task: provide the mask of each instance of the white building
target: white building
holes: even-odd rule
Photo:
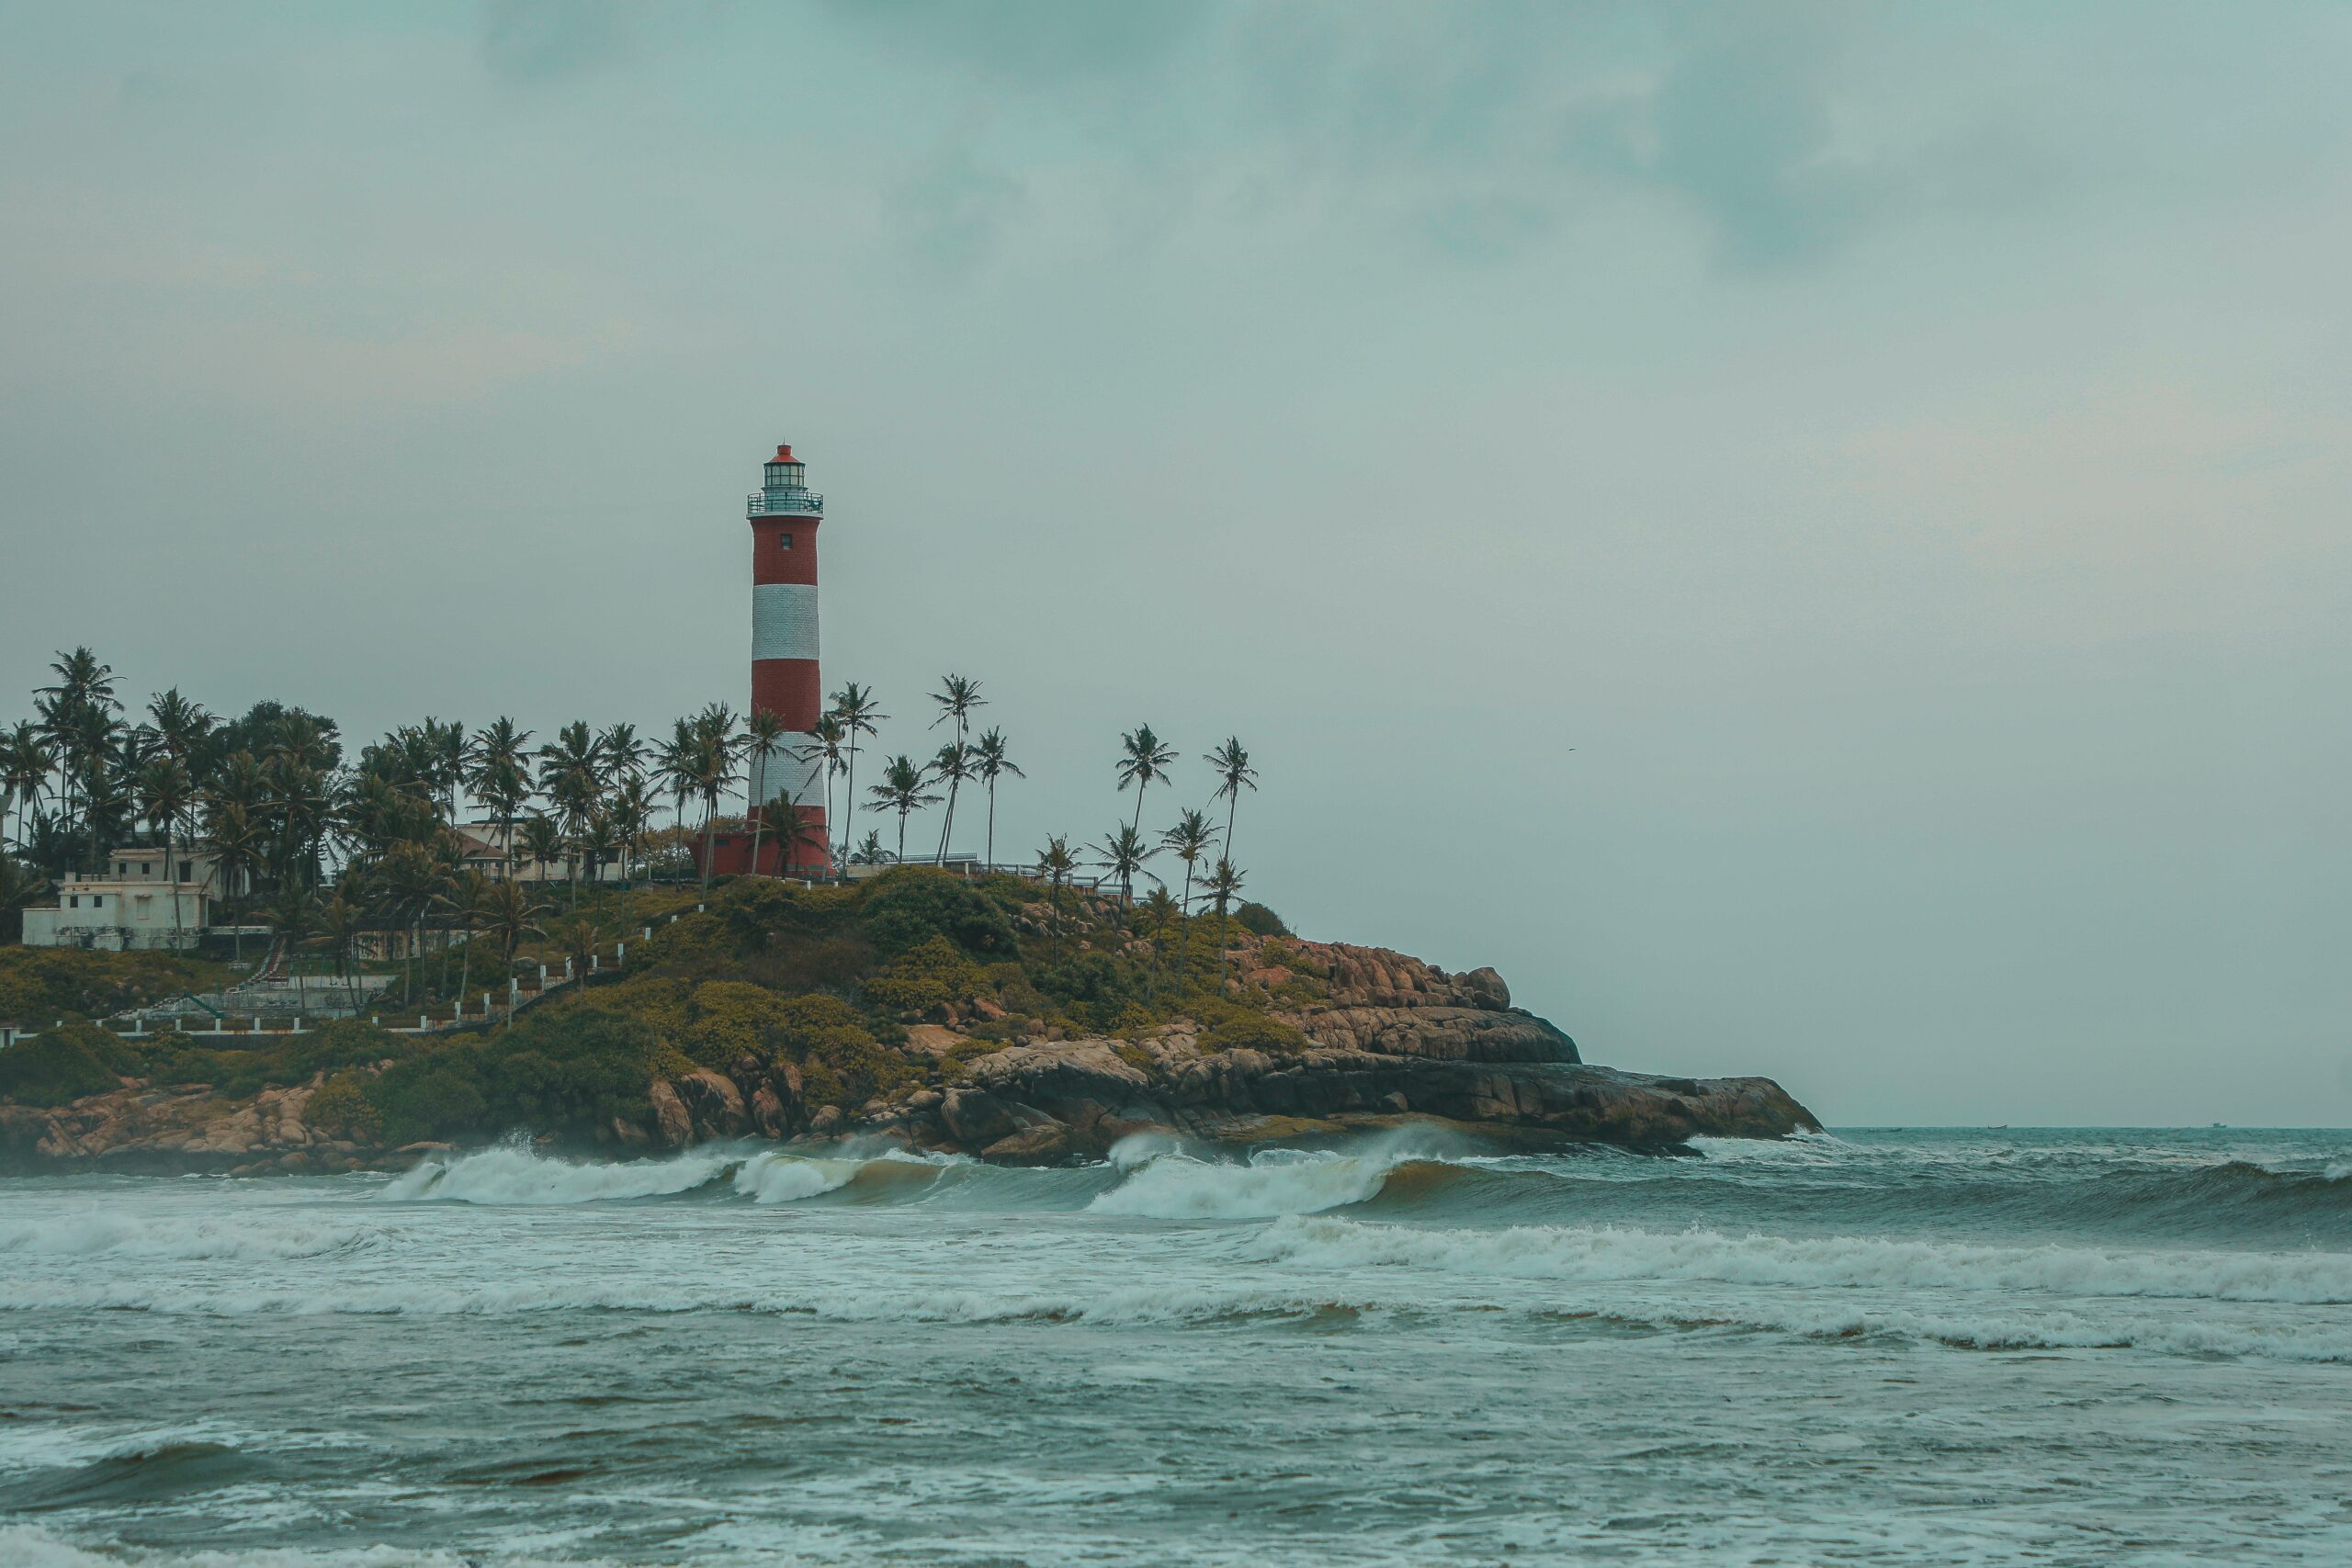
[[[107,951],[195,947],[209,921],[211,897],[206,886],[184,882],[175,886],[162,875],[91,877],[76,874],[61,885],[55,908],[31,908],[22,910],[23,942],[27,946],[79,947]],[[159,867],[164,863],[160,852],[153,852],[147,863]],[[127,863],[136,867],[138,852],[126,852],[133,857]]]

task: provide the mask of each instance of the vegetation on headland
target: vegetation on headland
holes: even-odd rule
[[[37,898],[41,878],[93,872],[140,834],[164,848],[167,880],[190,846],[219,858],[224,889],[214,921],[266,928],[269,971],[393,972],[384,1013],[502,991],[511,977],[630,941],[626,970],[476,1031],[420,1040],[349,1019],[297,1034],[122,1034],[78,1021],[225,986],[242,966],[164,953],[12,949],[0,956],[0,1005],[45,1031],[0,1065],[0,1100],[49,1107],[135,1080],[240,1094],[324,1081],[312,1112],[369,1141],[401,1142],[527,1131],[606,1140],[649,1124],[653,1083],[695,1071],[792,1069],[807,1104],[849,1112],[898,1089],[953,1084],[973,1055],[1023,1040],[1136,1033],[1181,1017],[1200,1026],[1204,1049],[1295,1050],[1305,1040],[1271,1012],[1313,996],[1308,974],[1268,990],[1226,973],[1225,953],[1243,931],[1281,932],[1226,853],[1240,794],[1258,787],[1249,752],[1231,738],[1206,755],[1214,792],[1157,837],[1141,827],[1148,791],[1171,784],[1176,751],[1146,724],[1121,737],[1114,781],[1135,803],[1093,845],[1054,835],[1023,874],[943,872],[959,805],[978,813],[992,855],[1000,787],[1023,773],[1001,728],[977,730],[981,682],[951,673],[928,699],[929,724],[947,737],[928,761],[899,752],[862,785],[866,809],[893,820],[902,862],[912,816],[942,807],[929,861],[856,882],[824,875],[825,867],[890,861],[874,829],[851,852],[860,753],[889,720],[868,688],[846,684],[809,737],[789,738],[767,713],[742,719],[718,703],[675,723],[669,741],[649,745],[628,725],[565,724],[544,744],[503,716],[476,730],[430,716],[347,755],[336,723],[269,701],[226,720],[168,690],[135,723],[124,714],[112,670],[82,648],[58,656],[32,718],[0,733],[0,822],[16,852],[0,857],[10,913]],[[839,844],[815,841],[816,879],[713,878],[709,852],[727,795],[786,741],[845,803]],[[752,835],[804,839],[793,800],[743,801]],[[963,1043],[944,1055],[904,1050],[909,1025],[953,1022]],[[486,875],[458,830],[469,807],[504,856]],[[1182,867],[1171,891],[1148,867],[1163,852]],[[241,933],[214,960],[247,952]]]
[[[59,653],[29,718],[0,732],[0,941],[57,878],[96,871],[141,835],[159,845],[178,926],[181,849],[198,847],[220,865],[216,924],[232,929],[232,957],[242,960],[247,922],[267,929],[272,965],[352,974],[369,952],[400,953],[398,997],[403,1008],[497,984],[533,949],[584,953],[644,913],[629,897],[594,931],[581,923],[581,895],[612,873],[626,893],[641,880],[708,883],[721,803],[782,746],[817,773],[839,844],[815,836],[790,796],[743,801],[757,864],[762,840],[782,840],[797,872],[887,861],[876,829],[853,852],[859,750],[889,722],[869,688],[848,682],[808,737],[789,737],[771,713],[741,717],[721,703],[675,721],[669,741],[647,742],[628,724],[567,723],[542,745],[507,716],[475,729],[431,716],[391,731],[348,759],[334,720],[271,701],[222,719],[172,688],[154,697],[138,722],[126,715],[113,671],[86,648]],[[1228,859],[1235,805],[1257,783],[1248,752],[1232,738],[1204,757],[1227,818],[1217,830],[1206,811],[1187,811],[1156,840],[1139,827],[1148,786],[1169,782],[1175,751],[1144,725],[1122,738],[1115,783],[1136,790],[1135,814],[1079,859],[1057,836],[1037,863],[1057,890],[1084,863],[1116,882],[1129,903],[1152,858],[1168,850],[1183,861],[1182,911],[1192,914],[1194,885],[1219,911],[1233,908],[1245,876]],[[949,737],[928,762],[900,752],[865,790],[866,809],[895,818],[900,862],[913,813],[944,805],[932,863],[945,862],[960,796],[978,791],[992,856],[999,788],[1023,774],[1001,728],[971,738],[977,711],[990,705],[978,681],[950,673],[930,697],[930,729],[947,725]],[[492,830],[489,872],[458,830],[469,806]],[[546,900],[557,866],[563,868],[561,907]],[[851,808],[831,816],[836,778]]]
[[[0,1100],[51,1107],[138,1078],[158,1086],[205,1083],[225,1097],[327,1079],[311,1105],[311,1120],[368,1143],[490,1138],[518,1129],[579,1143],[616,1141],[619,1128],[650,1128],[650,1084],[704,1067],[748,1077],[787,1064],[800,1077],[808,1104],[854,1111],[900,1088],[953,1086],[977,1055],[1028,1040],[1093,1034],[1132,1037],[1180,1017],[1203,1024],[1204,1049],[1297,1050],[1305,1039],[1272,1013],[1321,999],[1325,982],[1303,961],[1272,986],[1235,976],[1223,954],[1244,931],[1281,932],[1281,921],[1257,904],[1221,917],[1063,890],[1058,898],[1032,880],[1002,874],[973,881],[929,867],[904,867],[852,886],[809,887],[766,878],[736,878],[632,946],[628,971],[490,1028],[420,1040],[348,1020],[307,1032],[222,1040],[163,1033],[130,1039],[83,1023],[52,1030],[0,1057]],[[939,1056],[904,1049],[910,1025],[952,1021],[968,1039]],[[130,965],[147,954],[74,954],[92,973]],[[590,911],[622,896],[609,889],[583,896]]]

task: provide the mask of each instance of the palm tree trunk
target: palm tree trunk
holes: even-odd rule
[[[854,816],[855,796],[854,783],[854,761],[857,750],[853,734],[852,741],[848,749],[849,766],[845,781],[845,796],[852,804],[851,811],[845,814],[844,828],[841,854],[842,861],[846,863],[851,849],[851,837],[854,828],[846,818]]]

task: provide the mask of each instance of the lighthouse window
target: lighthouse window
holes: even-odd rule
[[[784,532],[779,535],[781,547],[784,550],[790,550],[794,548],[794,535],[789,532]]]

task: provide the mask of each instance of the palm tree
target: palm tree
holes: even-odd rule
[[[1134,784],[1137,795],[1133,826],[1139,830],[1140,814],[1146,789],[1152,781],[1169,782],[1168,765],[1177,759],[1175,751],[1154,734],[1148,723],[1122,736],[1123,755],[1117,764],[1118,787],[1122,792]]]
[[[561,829],[550,817],[536,812],[522,822],[520,839],[523,851],[535,867],[537,882],[543,886],[548,863],[562,854],[564,844]]]
[[[654,747],[654,773],[673,798],[673,828],[683,835],[685,802],[694,792],[695,759],[698,747],[694,721],[690,717],[674,720],[673,739]]]
[[[1224,950],[1230,941],[1227,919],[1229,902],[1239,893],[1244,882],[1244,874],[1234,866],[1228,858],[1221,857],[1204,883],[1204,894],[1214,899],[1219,920],[1219,953],[1218,969],[1221,986],[1225,968]]]
[[[46,795],[48,776],[56,761],[53,744],[34,723],[20,720],[0,746],[0,819],[5,819],[10,802],[14,801],[18,818],[17,842],[24,843],[24,820]]]
[[[962,741],[944,743],[929,766],[934,779],[946,782],[949,786],[939,846],[934,858],[934,864],[943,864],[952,827],[957,789],[962,782],[973,776],[972,752]]]
[[[633,873],[640,844],[652,824],[654,807],[644,774],[639,773],[625,778],[611,797],[608,813],[614,830],[619,840],[622,854],[622,874],[625,888],[633,886]]]
[[[460,983],[457,993],[461,1006],[469,984],[472,938],[483,926],[483,913],[489,903],[493,881],[477,870],[462,870],[436,897],[436,903],[445,910],[451,931],[463,934]]]
[[[691,775],[695,792],[701,796],[704,807],[702,884],[707,889],[712,874],[712,847],[718,801],[737,776],[736,765],[742,752],[742,739],[734,713],[727,704],[712,703],[696,716],[692,725]]]
[[[152,825],[159,826],[164,832],[165,871],[172,888],[175,950],[179,946],[182,928],[179,868],[175,858],[179,827],[194,798],[193,785],[185,763],[170,755],[158,755],[142,767],[137,782],[140,807]]]
[[[1070,852],[1066,836],[1050,836],[1046,847],[1038,854],[1039,872],[1047,879],[1055,914],[1055,933],[1057,938],[1061,935],[1061,889],[1078,863]]]
[[[466,786],[501,825],[501,849],[511,877],[516,862],[515,818],[534,794],[525,750],[533,732],[519,729],[512,719],[503,716],[474,734],[467,757]]]
[[[904,864],[904,841],[907,818],[912,810],[939,802],[940,796],[926,792],[931,781],[927,770],[901,752],[886,763],[883,783],[869,786],[870,809],[897,811],[899,822],[897,863]]]
[[[844,794],[851,805],[844,816],[843,843],[846,848],[850,829],[849,820],[855,809],[854,767],[859,736],[876,736],[879,722],[887,721],[888,716],[879,713],[877,701],[871,689],[855,682],[848,682],[831,698],[831,715],[839,720],[847,737],[847,763]]]
[[[942,690],[932,694],[932,699],[940,705],[941,711],[935,717],[931,728],[953,719],[957,739],[965,739],[971,712],[987,701],[979,695],[980,682],[951,673],[944,677]]]
[[[1142,871],[1145,863],[1158,852],[1157,849],[1147,844],[1133,825],[1120,825],[1102,843],[1091,847],[1100,858],[1097,863],[1120,880],[1123,908],[1132,908],[1134,877]]]
[[[330,895],[311,907],[306,927],[310,940],[326,953],[338,978],[349,987],[358,942],[367,928],[368,917],[364,904],[340,885]]]
[[[1253,792],[1257,789],[1257,773],[1250,764],[1250,755],[1236,737],[1229,737],[1226,741],[1204,755],[1203,761],[1208,764],[1219,783],[1211,798],[1225,797],[1228,803],[1228,821],[1222,839],[1228,854],[1232,846],[1234,815],[1239,791],[1245,787]]]
[[[264,831],[252,808],[243,801],[216,793],[206,795],[204,829],[214,853],[220,897],[225,903],[240,896],[264,845]],[[232,958],[241,964],[243,920],[241,913],[232,925]]]
[[[0,854],[0,942],[15,942],[22,940],[22,911],[35,900],[47,893],[51,883],[35,870],[5,854]]]
[[[603,755],[592,729],[584,720],[562,726],[555,741],[540,747],[537,785],[553,808],[568,844],[576,847],[595,807],[602,788]],[[580,877],[576,870],[571,879],[571,897],[576,904]]]
[[[1010,759],[1008,743],[1000,728],[992,728],[979,738],[973,747],[974,774],[987,785],[988,799],[987,846],[985,853],[989,869],[993,870],[993,823],[998,781],[1002,776],[1026,777],[1024,772]]]
[[[816,825],[806,813],[802,803],[788,790],[781,790],[770,803],[769,809],[773,814],[779,851],[779,875],[787,875],[797,851],[805,847],[830,856],[829,829]]]
[[[1155,976],[1163,966],[1164,952],[1164,933],[1166,927],[1180,913],[1177,901],[1170,896],[1165,886],[1155,887],[1142,902],[1140,910],[1148,924],[1153,950]]]
[[[752,818],[752,839],[751,874],[759,874],[759,852],[765,817],[763,794],[770,762],[779,749],[780,739],[787,732],[784,719],[762,707],[752,712],[745,728],[745,749],[750,761],[747,780],[746,813]]]
[[[1176,825],[1162,834],[1161,845],[1176,854],[1184,863],[1184,881],[1180,910],[1185,920],[1182,939],[1182,963],[1188,966],[1182,971],[1189,976],[1190,893],[1196,863],[1217,839],[1217,832],[1200,810],[1186,810],[1181,814]]]
[[[796,760],[819,769],[823,778],[825,818],[829,826],[833,819],[832,779],[844,772],[845,749],[851,734],[839,715],[831,711],[820,716],[808,741],[795,751]],[[830,840],[821,845],[829,860],[833,853]]]
[[[529,893],[518,883],[508,881],[492,886],[477,910],[481,931],[497,942],[504,965],[511,971],[515,953],[527,935],[545,933],[535,919],[551,907]]]
[[[312,932],[317,910],[311,888],[290,883],[281,887],[264,910],[264,921],[272,929],[275,949],[283,955],[288,970],[295,975],[300,993],[300,978],[296,950]]]
[[[944,677],[942,690],[931,695],[941,710],[930,728],[953,720],[956,734],[951,747],[944,747],[933,765],[935,775],[949,784],[940,852],[934,862],[944,861],[947,832],[951,829],[960,784],[971,774],[966,761],[969,752],[966,744],[970,713],[986,703],[979,695],[980,683],[952,673]]]
[[[457,819],[458,794],[466,777],[469,749],[464,725],[458,721],[444,722],[427,716],[415,731],[420,776],[445,821]]]
[[[380,859],[379,867],[388,910],[409,933],[412,964],[403,991],[404,998],[414,999],[415,984],[422,979],[425,924],[428,915],[446,896],[455,880],[454,844],[446,856],[441,847],[425,841],[405,840],[391,845]]]
[[[624,722],[612,725],[598,737],[597,744],[612,779],[623,782],[638,779],[645,771],[647,746],[638,738],[633,725]]]

